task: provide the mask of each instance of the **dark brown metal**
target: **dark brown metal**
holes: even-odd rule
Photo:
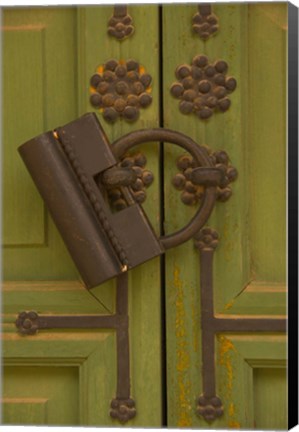
[[[203,196],[203,186],[217,186],[217,200],[222,202],[227,201],[232,194],[230,183],[236,180],[238,173],[236,169],[230,164],[228,154],[224,151],[213,151],[206,146],[213,167],[198,167],[196,161],[190,155],[186,154],[181,155],[177,160],[177,166],[180,172],[173,177],[172,183],[175,188],[181,192],[181,201],[187,205],[194,205],[199,203]]]
[[[189,137],[181,133],[166,129],[144,129],[127,134],[116,141],[112,145],[115,156],[119,158],[136,145],[153,141],[174,143],[189,152],[199,166],[209,167],[213,167],[207,151],[204,147],[199,145]],[[209,185],[204,188],[201,204],[192,220],[182,229],[172,234],[160,238],[161,243],[165,249],[171,248],[183,243],[193,237],[207,221],[215,203],[217,190],[215,186]]]
[[[108,23],[108,34],[114,37],[120,41],[128,37],[134,33],[134,29],[132,17],[127,13],[127,5],[124,4],[114,5],[114,12]]]
[[[163,253],[164,249],[154,232],[141,206],[135,201],[134,196],[129,187],[122,186],[121,189],[129,207],[112,214],[105,198],[106,191],[100,179],[104,173],[117,165],[118,161],[113,154],[106,136],[99,123],[95,114],[87,114],[63,127],[57,129],[54,137],[51,131],[33,139],[21,146],[19,150],[24,161],[29,171],[49,209],[87,288],[91,288],[102,283],[106,280],[112,278],[133,267]]]
[[[218,60],[213,63],[209,63],[207,56],[203,55],[198,55],[193,58],[191,65],[185,64],[179,65],[176,69],[175,74],[178,81],[173,83],[170,90],[173,96],[180,99],[179,110],[185,115],[192,113],[198,116],[200,119],[205,120],[211,117],[215,111],[224,112],[228,110],[231,104],[228,95],[235,90],[237,83],[234,77],[226,76],[228,65],[224,60]]]
[[[202,373],[203,391],[202,395],[198,398],[196,410],[198,415],[202,416],[208,422],[212,421],[223,414],[223,406],[220,398],[216,395],[215,356],[215,348],[214,341],[216,333],[231,332],[286,332],[286,319],[282,318],[268,317],[258,317],[254,316],[250,318],[215,316],[214,310],[213,289],[213,255],[219,240],[218,232],[208,227],[204,227],[194,238],[196,247],[199,251],[200,261],[201,322],[202,364]]]
[[[135,201],[141,204],[145,202],[147,196],[146,189],[150,187],[154,180],[153,173],[146,168],[147,159],[145,155],[139,152],[135,153],[129,153],[120,158],[121,162],[117,165],[121,168],[118,169],[130,169],[135,175],[134,181],[130,183],[131,191]],[[111,204],[111,206],[117,210],[125,209],[128,205],[124,196],[122,189],[117,187],[113,187],[113,189],[108,189],[108,198]]]
[[[212,12],[212,6],[208,2],[204,4],[198,4],[198,11],[193,17],[192,21],[192,25],[193,31],[199,35],[199,37],[205,41],[211,36],[215,34],[219,29],[218,21],[218,17]]]
[[[124,324],[125,320],[116,315],[72,315],[74,316],[69,315],[65,316],[39,315],[34,311],[28,312],[21,312],[18,317],[15,324],[21,334],[28,335],[32,335],[43,329],[66,328],[72,328],[91,329],[95,328],[112,329]]]
[[[90,79],[91,90],[90,102],[92,106],[102,112],[105,120],[111,123],[115,122],[118,118],[122,118],[132,123],[138,119],[140,109],[148,107],[152,101],[152,97],[150,94],[152,77],[146,72],[144,67],[134,60],[122,61],[111,59],[103,65],[98,67],[96,72]]]
[[[110,417],[118,419],[120,422],[124,423],[135,417],[136,413],[135,402],[130,396],[130,363],[129,340],[128,326],[124,326],[118,327],[117,332],[117,387],[116,398],[111,401]],[[117,288],[116,311],[117,315],[128,321],[129,320],[128,313],[128,275],[126,273],[118,277],[117,282]]]

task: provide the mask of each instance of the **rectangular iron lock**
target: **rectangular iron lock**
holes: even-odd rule
[[[92,288],[125,271],[162,254],[164,250],[141,206],[135,202],[129,186],[121,185],[121,191],[129,206],[117,212],[112,212],[106,198],[106,186],[113,177],[113,171],[119,162],[114,155],[108,140],[95,114],[89,113],[68,124],[34,138],[19,147],[19,151],[60,233],[87,288]]]

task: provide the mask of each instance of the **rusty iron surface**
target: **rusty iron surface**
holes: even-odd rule
[[[219,242],[219,235],[215,230],[209,227],[204,227],[194,238],[195,247],[198,249],[200,258],[199,262],[200,272],[201,323],[202,363],[202,375],[203,391],[197,400],[196,411],[198,415],[203,417],[207,422],[211,422],[223,414],[223,405],[221,399],[216,393],[215,347],[215,334],[225,332],[285,332],[287,327],[285,318],[265,317],[258,317],[247,318],[235,317],[231,318],[215,316],[214,310],[213,289],[213,256]]]
[[[212,151],[210,148],[206,147],[214,168],[199,167],[195,160],[190,155],[186,154],[181,155],[177,160],[177,167],[180,171],[172,178],[172,183],[175,188],[181,192],[181,201],[187,205],[195,205],[201,202],[203,195],[204,186],[210,185],[217,187],[217,200],[223,202],[227,201],[233,192],[229,184],[237,179],[238,173],[236,169],[229,163],[229,157],[225,151]]]
[[[170,89],[171,94],[176,98],[180,100],[179,107],[180,112],[185,115],[192,114],[196,115],[200,120],[207,120],[216,112],[225,112],[230,108],[231,102],[228,95],[234,91],[237,85],[236,79],[231,76],[227,76],[228,66],[227,62],[223,60],[217,60],[211,63],[206,55],[201,54],[195,56],[192,60],[191,64],[181,64],[176,68],[175,73],[177,81],[173,83]]]
[[[192,28],[194,32],[198,34],[201,39],[205,41],[211,36],[216,34],[219,29],[218,18],[212,11],[212,6],[208,3],[203,4],[199,3],[198,6],[198,12],[193,16],[192,21]]]
[[[119,4],[114,6],[114,11],[112,16],[109,20],[108,25],[108,29],[107,31],[109,35],[114,37],[120,41],[130,36],[134,33],[133,18],[127,13],[127,4]]]
[[[49,132],[32,139],[20,147],[19,151],[66,244],[87,288],[92,288],[164,252],[164,248],[154,231],[136,197],[135,193],[126,183],[131,181],[133,189],[136,174],[133,170],[124,175],[121,167],[117,167],[119,159],[115,158],[107,138],[99,123],[95,114],[86,114],[77,120],[56,129],[55,134]],[[128,206],[113,213],[106,198],[109,188],[107,182],[121,185],[121,191]]]
[[[90,83],[90,101],[91,105],[102,113],[104,119],[108,122],[113,123],[121,118],[129,122],[135,122],[139,117],[140,109],[146,108],[152,103],[151,88],[152,77],[139,62],[132,59],[126,61],[111,59],[104,64],[98,67],[96,73],[91,76]]]

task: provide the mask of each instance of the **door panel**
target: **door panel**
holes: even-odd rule
[[[225,150],[239,173],[237,181],[232,184],[233,195],[226,203],[218,202],[207,224],[219,233],[220,241],[214,255],[214,306],[216,317],[286,315],[285,248],[286,229],[285,224],[285,174],[286,36],[286,4],[213,5],[213,11],[219,19],[220,28],[218,33],[204,43],[191,30],[192,17],[196,12],[194,5],[163,5],[163,32],[168,36],[163,38],[164,78],[164,126],[178,130],[190,136],[197,142],[216,150]],[[200,321],[199,262],[197,253],[192,241],[166,253],[167,340],[168,422],[169,427],[191,427],[206,428],[209,424],[195,413],[195,401],[202,392],[201,360],[202,352]],[[228,335],[219,333],[214,341],[219,350],[216,362],[217,393],[224,405],[224,415],[212,423],[213,428],[257,428],[262,424],[275,429],[279,424],[286,428],[286,411],[282,410],[275,416],[264,412],[264,422],[261,421],[260,397],[255,395],[255,387],[263,395],[267,379],[272,391],[280,384],[286,393],[285,352],[285,339],[281,334],[261,336],[257,334]],[[178,65],[191,63],[193,56],[204,53],[212,63],[219,58],[228,62],[228,75],[237,78],[237,89],[230,95],[231,107],[226,113],[216,113],[205,123],[193,115],[182,115],[178,108],[178,100],[173,98],[169,90],[176,78],[174,72]],[[176,158],[184,152],[165,144],[165,228],[167,233],[182,227],[194,213],[194,208],[183,205],[180,199],[180,193],[173,188],[171,180],[177,172]],[[270,370],[267,376],[256,366],[247,363],[253,357]],[[278,407],[278,401],[265,399],[264,404]],[[278,379],[276,370],[278,360],[280,369]],[[240,353],[239,344],[245,353]]]
[[[3,355],[6,368],[3,387],[4,422],[12,424],[23,423],[25,412],[29,412],[26,422],[37,424],[120,425],[109,417],[110,402],[116,395],[116,345],[114,331],[52,330],[43,331],[32,337],[22,337],[16,333],[14,322],[18,313],[23,310],[34,310],[42,314],[106,314],[115,311],[115,280],[93,289],[93,298],[85,289],[64,245],[43,204],[29,175],[16,150],[19,145],[34,136],[68,122],[92,108],[89,102],[89,79],[99,65],[112,58],[136,58],[152,74],[155,84],[153,88],[154,102],[140,122],[143,127],[158,127],[158,56],[153,55],[158,49],[158,30],[153,32],[143,45],[142,26],[137,26],[132,47],[120,47],[119,42],[102,44],[106,37],[107,22],[112,13],[112,7],[88,8],[41,8],[4,10],[4,111],[5,136],[4,143],[5,175],[4,179],[5,201],[4,249],[3,320]],[[162,413],[160,339],[160,264],[158,258],[130,273],[130,329],[132,376],[132,396],[137,402],[138,416],[130,422],[130,426],[160,426]],[[159,230],[159,167],[157,163],[158,145],[147,144],[141,148],[147,157],[147,166],[154,173],[155,181],[149,192],[145,208],[155,229]],[[158,9],[154,6],[131,9],[135,20],[148,20],[158,26]],[[63,369],[69,382],[64,380],[62,395],[67,399],[69,391],[72,396],[63,419],[58,408],[60,401],[56,394],[62,388],[56,384]],[[112,127],[105,123],[104,127],[110,141],[135,128],[123,122]],[[11,77],[18,77],[21,63],[23,68],[22,78],[15,86]],[[11,367],[21,379],[12,380]],[[41,371],[32,377],[31,370]],[[29,379],[34,383],[28,388]]]
[[[69,121],[76,116],[76,109],[74,89],[75,83],[75,75],[62,72],[75,69],[74,27],[76,20],[75,11],[69,8],[56,9],[52,8],[20,9],[4,10],[3,23],[4,89],[3,101],[4,129],[3,145],[4,161],[4,219],[3,236],[4,240],[3,275],[6,280],[36,280],[77,278],[77,272],[55,227],[45,211],[42,201],[17,151],[18,146],[32,137],[58,125]]]
[[[127,6],[135,27],[134,35],[121,42],[107,36],[107,23],[113,12],[112,6],[67,8],[17,8],[4,10],[3,25],[3,94],[4,149],[3,178],[4,189],[3,266],[3,354],[5,366],[3,384],[3,422],[9,424],[26,424],[119,426],[118,422],[109,418],[109,406],[116,389],[116,338],[113,330],[44,330],[29,338],[17,334],[14,321],[21,310],[34,310],[42,314],[109,314],[115,311],[115,280],[92,289],[92,295],[85,290],[75,267],[17,151],[19,145],[36,135],[73,120],[86,112],[96,111],[110,142],[133,130],[163,126],[183,133],[214,150],[225,150],[239,173],[231,198],[225,203],[217,202],[207,225],[217,230],[220,240],[214,255],[214,307],[217,317],[283,316],[286,310],[285,241],[285,127],[286,39],[287,5],[283,3],[267,4],[212,4],[213,11],[219,19],[220,28],[217,34],[205,42],[192,32],[192,18],[198,9],[193,4]],[[167,427],[210,428],[286,428],[286,402],[276,395],[285,394],[286,382],[285,334],[279,333],[220,332],[215,335],[215,370],[217,393],[224,405],[224,415],[210,424],[196,414],[196,400],[202,392],[202,351],[200,275],[198,252],[190,241],[167,252],[161,267],[159,257],[129,272],[130,353],[131,357],[131,393],[136,402],[137,415],[127,426],[136,427]],[[153,103],[141,112],[137,123],[118,121],[112,125],[104,121],[101,113],[90,105],[90,78],[100,66],[113,58],[120,60],[136,59],[152,77],[151,92]],[[177,65],[191,62],[196,54],[206,54],[211,62],[223,58],[229,65],[228,74],[237,79],[237,89],[230,95],[231,107],[226,113],[216,113],[207,121],[180,113],[177,100],[170,93]],[[155,179],[143,206],[157,234],[161,228],[167,234],[182,228],[194,214],[196,208],[182,205],[179,192],[172,187],[172,178],[177,173],[176,160],[183,152],[175,146],[150,142],[137,148],[147,156],[147,168],[153,172]]]

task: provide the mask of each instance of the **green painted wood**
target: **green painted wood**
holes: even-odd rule
[[[2,420],[3,424],[13,424],[17,421],[18,424],[23,425],[37,424],[38,425],[45,424],[47,420],[47,398],[33,398],[6,398],[2,399]]]
[[[27,29],[23,27],[5,27],[3,34],[3,59],[4,69],[3,120],[4,124],[14,123],[14,127],[4,127],[3,142],[3,156],[5,160],[3,172],[3,203],[5,210],[3,214],[3,242],[5,246],[30,245],[36,245],[43,246],[45,242],[44,210],[42,202],[33,183],[27,181],[27,173],[21,158],[17,156],[17,147],[30,137],[38,134],[44,127],[44,108],[43,89],[45,85],[45,76],[39,72],[44,70],[43,57],[43,28],[37,25],[32,29]],[[23,50],[17,50],[17,46],[23,46]],[[22,106],[22,115],[19,111]]]
[[[58,330],[41,332],[32,338],[22,337],[15,333],[14,320],[20,310],[33,308],[41,313],[104,313],[115,310],[115,282],[109,282],[92,290],[99,303],[86,291],[56,229],[53,225],[15,151],[17,146],[33,135],[66,123],[87,111],[94,111],[89,102],[89,79],[99,65],[111,58],[138,60],[153,77],[152,92],[153,102],[133,125],[120,120],[112,126],[99,118],[111,142],[125,133],[142,128],[159,126],[160,108],[165,127],[183,132],[202,144],[228,151],[233,164],[239,171],[239,178],[233,187],[233,196],[226,204],[218,203],[208,224],[220,233],[220,243],[215,255],[215,304],[217,313],[244,315],[282,315],[285,311],[285,266],[284,262],[285,206],[285,111],[276,107],[285,107],[285,42],[286,4],[273,5],[217,4],[212,6],[220,21],[220,32],[205,43],[192,33],[191,22],[197,5],[163,5],[162,37],[159,41],[158,5],[128,6],[135,25],[135,35],[122,43],[106,35],[107,23],[113,11],[112,6],[68,8],[31,8],[4,10],[5,90],[5,124],[18,124],[17,128],[6,128],[4,159],[4,195],[7,208],[4,223],[4,236],[7,244],[4,250],[3,331],[3,354],[7,367],[18,371],[18,383],[7,373],[7,386],[3,396],[8,422],[23,421],[27,410],[32,423],[56,424],[59,413],[49,418],[48,394],[55,400],[61,371],[67,371],[62,395],[72,391],[71,401],[62,404],[66,412],[64,424],[95,426],[120,426],[108,416],[110,400],[115,396],[116,378],[115,335],[113,331]],[[268,389],[283,391],[285,379],[281,368],[285,366],[285,338],[277,335],[220,335],[216,338],[217,352],[217,391],[225,406],[225,416],[210,425],[195,415],[195,400],[202,391],[199,274],[198,256],[191,241],[166,253],[166,284],[161,288],[159,259],[155,259],[130,272],[130,288],[129,292],[132,395],[136,401],[138,415],[127,425],[131,427],[161,427],[162,397],[167,397],[168,427],[213,428],[238,428],[279,427],[285,423],[284,410],[278,415],[277,399]],[[229,63],[229,73],[237,78],[238,87],[231,97],[232,105],[227,113],[214,115],[207,123],[179,113],[177,100],[170,95],[170,86],[176,80],[174,71],[179,64],[191,62],[193,55],[205,53],[213,61],[220,57]],[[164,143],[165,209],[164,227],[167,234],[179,229],[191,218],[195,210],[182,204],[178,193],[170,184],[177,170],[175,162],[181,150],[170,144]],[[140,147],[147,156],[149,168],[156,178],[144,207],[157,233],[160,225],[159,143],[149,143]],[[166,289],[167,394],[162,392],[160,291]],[[27,394],[26,370],[42,370],[41,379],[37,378],[34,400]],[[17,73],[19,63],[23,64],[24,85],[19,82],[14,86],[10,78]],[[160,76],[159,54],[163,60],[163,75]],[[29,100],[33,103],[22,117],[22,107],[28,107]],[[51,377],[53,384],[47,395],[47,382]],[[39,382],[44,390],[37,392]],[[158,94],[162,83],[163,95]]]
[[[70,425],[74,425],[78,424],[78,371],[76,367],[59,367],[7,366],[4,370],[3,391],[6,395],[6,403],[4,403],[3,424],[33,424]],[[16,400],[12,399],[17,395]]]
[[[28,231],[24,219],[18,220],[18,227],[26,241],[22,246],[6,247],[4,258],[5,270],[3,327],[5,331],[4,354],[6,361],[10,362],[15,358],[19,366],[40,364],[58,367],[62,363],[67,369],[74,365],[78,368],[78,390],[73,392],[80,396],[80,401],[74,412],[79,415],[74,424],[101,426],[119,426],[118,421],[112,421],[109,415],[109,406],[116,389],[116,374],[115,333],[96,330],[92,332],[66,330],[45,331],[32,338],[22,338],[17,335],[14,325],[16,314],[22,310],[34,309],[40,313],[53,314],[107,313],[115,311],[115,280],[94,289],[91,293],[98,298],[99,303],[85,290],[58,233],[49,217],[46,213],[43,228],[45,240],[41,247],[27,242],[28,232],[37,233],[32,225]],[[153,77],[152,95],[154,100],[150,108],[143,110],[137,124],[121,123],[111,126],[99,118],[111,142],[125,133],[140,128],[158,126],[159,112],[158,6],[130,7],[129,11],[133,17],[136,30],[133,38],[120,43],[106,35],[107,23],[114,10],[110,7],[62,8],[40,8],[9,11],[4,16],[5,26],[26,27],[30,33],[34,26],[41,28],[42,39],[41,48],[42,67],[36,67],[38,59],[32,63],[40,80],[42,89],[34,89],[44,109],[43,125],[34,124],[36,131],[31,129],[34,117],[30,114],[26,125],[20,125],[20,134],[28,134],[19,144],[36,134],[63,124],[88,111],[94,111],[89,102],[89,80],[98,65],[112,57],[123,59],[136,58]],[[132,395],[136,400],[138,415],[128,426],[161,426],[162,406],[161,396],[160,295],[160,264],[158,258],[130,273],[130,332],[132,375]],[[140,147],[147,157],[149,169],[155,174],[154,184],[148,192],[148,198],[144,207],[156,231],[159,232],[159,143],[150,143]],[[25,59],[34,44],[24,39],[17,45]],[[28,195],[26,203],[29,216],[39,198]],[[10,176],[10,167],[19,158],[14,149],[8,144],[14,162],[5,161]],[[144,39],[143,26],[145,22],[153,23],[151,33]],[[23,167],[26,189],[31,185],[29,176]],[[16,116],[16,107],[10,102],[9,116]],[[12,211],[21,215],[20,208],[13,202]],[[11,61],[12,65],[18,62],[17,49]],[[30,419],[38,424],[40,413]],[[21,95],[30,93],[30,81],[26,90]],[[12,417],[22,415],[19,409]],[[6,75],[11,76],[10,64]],[[22,392],[22,382],[17,390]],[[7,227],[9,235],[11,226]],[[92,346],[89,352],[91,338]]]
[[[286,86],[286,52],[287,5],[283,3],[277,3],[270,8],[263,5],[255,7],[249,6],[249,27],[250,37],[249,54],[254,61],[250,62],[249,81],[251,99],[250,104],[250,129],[249,133],[250,145],[249,160],[250,192],[251,199],[250,212],[250,232],[252,272],[254,278],[260,280],[268,280],[285,283],[286,229]],[[268,102],[271,94],[271,103]]]
[[[284,396],[286,392],[286,337],[278,334],[254,335],[249,334],[231,335],[226,334],[217,336],[217,368],[218,394],[222,396],[225,407],[224,417],[217,421],[217,428],[230,428],[259,429],[266,425],[272,429],[287,428],[286,404]],[[263,395],[271,393],[273,398],[267,400]],[[270,416],[275,405],[276,416]],[[257,407],[263,397],[263,406]],[[261,416],[263,414],[264,422],[262,427]],[[277,368],[281,369],[277,374]],[[275,392],[279,386],[279,392]],[[264,373],[265,369],[269,372]]]
[[[282,244],[285,238],[284,224],[285,220],[285,139],[283,134],[285,113],[276,107],[285,106],[285,60],[284,56],[286,4],[271,5],[213,4],[214,13],[219,17],[220,31],[205,43],[192,33],[192,16],[197,12],[194,5],[163,5],[163,75],[164,125],[187,134],[200,144],[205,144],[214,149],[227,151],[233,164],[239,171],[238,180],[232,185],[233,195],[227,203],[217,203],[208,224],[219,232],[220,240],[214,259],[214,293],[215,310],[218,314],[237,315],[286,315],[286,295],[284,273],[285,250]],[[195,400],[202,391],[199,280],[198,255],[191,242],[166,253],[167,344],[168,422],[169,427],[223,428],[254,427],[254,397],[252,367],[247,365],[242,354],[236,354],[234,379],[223,385],[221,372],[217,371],[219,395],[225,404],[225,416],[210,424],[195,415]],[[172,83],[176,80],[174,73],[177,66],[185,63],[190,64],[195,54],[206,54],[211,61],[223,58],[229,65],[228,74],[237,78],[237,88],[230,96],[232,104],[227,113],[217,113],[204,123],[191,115],[182,115],[178,108],[178,100],[172,97],[169,91]],[[194,209],[188,208],[181,203],[179,193],[171,186],[171,179],[177,171],[174,160],[183,152],[170,145],[165,145],[165,229],[167,234],[182,227],[194,213]],[[256,353],[256,358],[266,359],[270,368],[275,357],[276,344],[285,350],[285,342],[274,341],[270,348],[266,341],[264,350],[254,334],[244,341],[248,349]],[[269,110],[269,99],[265,93],[274,95],[275,104]],[[277,123],[274,131],[271,125],[273,117]],[[274,61],[277,66],[278,73],[273,73]],[[272,153],[275,157],[274,168],[271,164]],[[265,97],[260,105],[260,91]]]
[[[78,84],[79,114],[89,111],[95,111],[111,143],[122,135],[134,130],[159,126],[159,59],[158,6],[145,5],[139,6],[128,5],[128,13],[132,16],[135,27],[135,31],[133,36],[121,42],[107,35],[107,23],[113,12],[113,6],[78,8]],[[161,327],[160,304],[160,266],[159,259],[155,259],[130,272],[129,306],[130,314],[130,337],[132,372],[132,395],[136,401],[138,416],[127,424],[132,427],[161,427],[162,406],[161,381],[161,354],[160,337]],[[139,120],[131,124],[120,119],[112,125],[106,122],[98,110],[94,110],[89,101],[90,94],[89,83],[90,77],[95,73],[97,68],[113,57],[117,60],[135,59],[153,76],[152,91],[153,102],[147,109],[141,110]],[[157,234],[159,234],[160,217],[159,210],[159,143],[148,143],[137,148],[147,156],[147,166],[154,174],[154,183],[148,191],[148,197],[143,206]],[[114,295],[113,286],[110,282],[93,290],[101,300],[105,297],[105,305],[109,304],[106,299]],[[152,29],[145,34],[147,24]],[[118,427],[119,423],[113,422],[114,427]]]
[[[257,368],[254,372],[255,411],[255,427],[261,430],[274,429],[287,429],[287,395],[285,391],[285,378],[286,373],[284,369],[280,368]]]
[[[4,99],[5,103],[4,128],[7,139],[5,143],[3,164],[6,171],[6,181],[4,178],[4,203],[5,213],[4,238],[11,243],[3,250],[3,277],[7,280],[26,280],[77,279],[78,275],[62,241],[48,214],[44,214],[43,206],[30,177],[16,150],[18,146],[35,135],[72,120],[76,117],[75,70],[76,58],[74,46],[75,36],[74,32],[76,20],[75,10],[71,8],[15,8],[5,10],[3,14],[4,37],[3,52],[9,57],[9,61],[5,63],[3,87],[6,91]],[[11,76],[19,76],[22,70],[20,64],[24,63],[24,76],[12,88]],[[12,97],[7,93],[12,90]],[[17,223],[18,229],[13,228]]]
[[[167,383],[168,427],[206,427],[206,423],[201,421],[195,416],[194,404],[201,385],[200,369],[201,345],[198,338],[200,322],[198,279],[198,259],[191,241],[166,253],[166,301],[167,311],[166,316],[167,338]],[[178,107],[179,102],[170,95],[171,84],[176,81],[175,70],[178,65],[190,62],[195,55],[203,52],[204,44],[201,40],[193,35],[191,27],[192,17],[197,11],[196,5],[163,5],[163,73],[164,127],[179,131],[188,135],[201,144],[205,144],[205,129],[203,123],[191,117],[180,114]],[[180,200],[180,194],[171,185],[172,178],[178,171],[176,164],[177,157],[182,154],[182,150],[178,147],[171,144],[164,144],[165,212],[164,232],[168,234],[181,228],[190,220],[195,210],[183,205]]]
[[[2,340],[4,366],[22,369],[27,368],[32,368],[36,371],[40,370],[41,374],[34,374],[34,385],[12,385],[11,380],[8,380],[7,386],[3,386],[3,397],[29,397],[28,393],[40,395],[44,398],[51,400],[51,416],[46,424],[63,424],[87,426],[112,425],[108,417],[110,401],[115,396],[116,376],[115,335],[112,331],[61,331],[53,331],[41,332],[32,338],[21,336],[15,333],[3,333]],[[59,408],[55,417],[55,407],[59,401],[54,402],[59,398],[64,396],[71,400],[60,403],[67,411],[65,417],[58,420]],[[61,379],[61,385],[55,381],[60,379],[60,370],[66,374],[65,390]],[[49,393],[46,383],[51,376],[53,384],[49,384]],[[71,396],[67,396],[69,391],[73,392]],[[56,391],[62,394],[57,396]],[[14,419],[16,424],[18,419]]]

